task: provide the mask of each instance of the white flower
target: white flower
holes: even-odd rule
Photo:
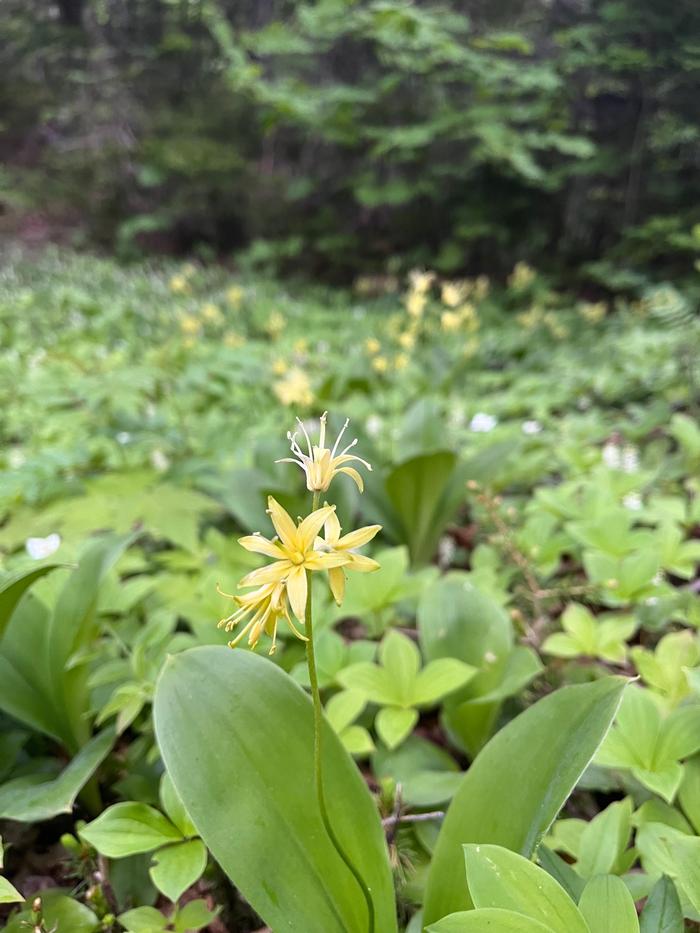
[[[457,549],[454,539],[450,535],[445,535],[440,538],[438,545],[438,563],[441,568],[449,567]]]
[[[27,553],[32,559],[39,560],[49,557],[57,551],[61,544],[61,536],[57,533],[53,533],[44,538],[36,537],[29,537],[25,543],[25,549]]]
[[[15,448],[11,449],[8,455],[8,464],[11,469],[19,469],[26,461],[26,457],[20,448]]]
[[[611,469],[620,469],[622,464],[622,451],[619,445],[613,442],[607,442],[602,449],[602,459],[604,464]]]
[[[628,509],[635,511],[642,510],[642,498],[637,492],[632,492],[623,497],[623,505]]]
[[[157,472],[166,472],[170,466],[170,459],[159,447],[151,452],[150,460],[153,467]]]
[[[478,412],[472,418],[469,425],[470,429],[474,432],[483,433],[487,433],[493,430],[498,423],[496,418],[488,413]]]
[[[639,467],[639,457],[637,449],[632,445],[628,445],[623,449],[621,467],[624,473],[634,473],[638,471]]]
[[[366,433],[372,437],[376,437],[381,434],[384,424],[383,420],[378,414],[373,414],[368,417],[365,423]]]
[[[125,445],[130,442],[131,438],[131,433],[126,431],[122,431],[116,434],[116,439],[120,445]]]
[[[536,420],[527,420],[522,423],[521,429],[523,433],[527,435],[534,435],[540,433],[542,430],[542,425]]]

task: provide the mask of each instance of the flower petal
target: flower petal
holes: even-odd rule
[[[347,569],[360,572],[372,572],[380,569],[380,564],[376,561],[363,555],[355,554],[349,554],[350,560],[347,565]]]
[[[340,467],[334,472],[346,474],[351,477],[356,484],[361,494],[364,490],[364,483],[362,478],[358,471],[351,467]]]
[[[345,571],[340,567],[329,569],[329,582],[332,593],[336,603],[339,607],[341,605],[344,597],[345,587]]]
[[[303,553],[311,548],[318,533],[328,517],[335,510],[335,506],[325,506],[313,512],[302,521],[297,530],[297,548]]]
[[[284,579],[293,565],[287,560],[280,560],[256,569],[247,574],[238,584],[239,588],[261,585],[267,583],[278,582]]]
[[[306,571],[303,565],[296,565],[291,570],[287,578],[287,591],[292,610],[299,621],[305,623],[305,618],[307,599],[307,580]]]
[[[260,535],[255,534],[253,535],[245,536],[238,539],[238,543],[247,550],[252,552],[259,553],[278,560],[285,559],[286,555],[279,546]]]
[[[341,551],[336,551],[325,553],[320,553],[315,551],[307,556],[304,565],[307,569],[312,571],[325,570],[344,565],[350,562],[353,556],[347,552]]]
[[[295,523],[291,517],[281,505],[270,495],[268,498],[268,511],[276,531],[283,545],[290,550],[297,550],[297,528]]]
[[[363,527],[347,534],[338,540],[335,546],[340,549],[353,549],[364,545],[374,538],[377,533],[381,530],[382,526],[377,524]]]
[[[336,513],[334,510],[327,518],[324,523],[324,531],[325,543],[334,546],[337,541],[339,540],[341,532],[341,527]]]

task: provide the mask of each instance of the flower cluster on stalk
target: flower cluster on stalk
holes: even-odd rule
[[[343,535],[334,506],[327,503],[297,521],[270,495],[267,510],[277,535],[269,539],[258,533],[241,537],[238,542],[247,550],[272,558],[272,562],[250,572],[238,584],[239,589],[252,591],[235,595],[219,592],[235,601],[237,608],[231,615],[220,620],[219,626],[231,631],[245,620],[244,625],[229,645],[234,648],[247,636],[248,645],[254,649],[264,633],[272,639],[271,654],[275,651],[278,623],[283,619],[296,637],[306,641],[306,637],[295,625],[294,618],[304,626],[308,596],[309,573],[327,571],[332,596],[340,606],[344,596],[347,571],[372,572],[380,566],[373,559],[357,553],[356,549],[371,541],[382,526],[370,525]],[[362,492],[363,482],[357,470],[346,464],[355,460],[371,471],[370,465],[360,458],[348,454],[356,440],[338,452],[342,436],[348,424],[347,420],[331,449],[325,446],[326,412],[321,416],[319,444],[313,445],[304,426],[299,422],[308,445],[308,454],[301,450],[293,433],[288,435],[294,457],[279,461],[298,464],[305,473],[307,488],[316,495],[327,491],[334,477],[341,473],[349,475]]]

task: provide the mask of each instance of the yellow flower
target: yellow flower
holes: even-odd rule
[[[286,326],[286,321],[282,314],[278,311],[273,311],[269,316],[264,326],[266,333],[273,338],[279,336]]]
[[[308,593],[307,571],[329,570],[349,562],[351,558],[343,551],[321,553],[314,549],[315,540],[323,524],[334,511],[335,506],[325,506],[313,512],[297,525],[290,516],[271,495],[268,499],[268,512],[277,533],[276,539],[269,540],[258,534],[241,537],[238,542],[247,550],[274,558],[274,562],[250,572],[239,582],[239,588],[284,583],[291,607],[297,619],[304,622]]]
[[[460,315],[453,311],[444,311],[441,316],[441,327],[444,332],[453,332],[459,329],[461,322]]]
[[[381,350],[381,346],[380,341],[373,337],[370,337],[365,340],[365,348],[368,354],[372,355],[376,355]]]
[[[347,561],[339,566],[330,568],[328,572],[331,591],[338,606],[342,604],[345,591],[345,570],[352,570],[360,572],[372,572],[378,570],[380,566],[377,561],[363,555],[355,553],[355,549],[360,547],[372,540],[381,529],[382,525],[372,525],[361,528],[341,537],[341,526],[334,511],[326,519],[324,523],[324,539],[318,539],[316,545],[317,549],[329,553],[346,555]]]
[[[173,275],[169,282],[169,289],[175,294],[186,294],[190,292],[191,288],[185,276],[181,274]]]
[[[521,291],[525,289],[532,283],[535,278],[536,274],[535,270],[525,262],[519,260],[514,267],[512,272],[508,278],[508,283],[509,287],[516,291]]]
[[[411,291],[420,295],[425,295],[429,290],[435,278],[435,273],[422,270],[412,270],[409,274],[409,279]]]
[[[197,271],[197,267],[192,263],[186,263],[182,268],[182,273],[186,278],[190,278],[195,275]]]
[[[288,371],[288,367],[286,362],[283,358],[279,357],[273,361],[272,367],[272,371],[275,375],[279,376],[283,376]]]
[[[308,348],[308,340],[305,338],[299,338],[294,342],[293,349],[294,353],[299,355],[303,355],[307,352]]]
[[[223,316],[219,308],[214,304],[209,302],[202,306],[200,311],[202,318],[212,323],[219,323],[223,320]]]
[[[234,310],[238,309],[242,303],[244,296],[244,290],[238,285],[233,285],[227,290],[226,295],[227,300]]]
[[[227,333],[224,337],[224,341],[225,346],[232,348],[236,348],[241,346],[245,343],[245,339],[240,335],[232,331]]]
[[[201,323],[197,318],[192,315],[184,315],[181,319],[180,324],[181,330],[188,335],[195,335],[199,333],[201,329]]]
[[[404,353],[400,353],[395,356],[394,361],[394,368],[396,371],[400,371],[404,369],[408,366],[410,359],[408,355]]]
[[[490,290],[490,281],[487,275],[479,275],[476,279],[474,285],[474,299],[478,301],[483,300],[488,294]]]
[[[410,331],[404,331],[398,336],[398,341],[402,348],[409,350],[413,348],[415,344],[416,339],[414,333]]]
[[[274,393],[281,403],[287,406],[297,405],[304,406],[310,405],[314,398],[309,378],[304,371],[297,367],[293,367],[283,378],[273,384]]]
[[[466,294],[466,289],[464,283],[458,282],[444,282],[441,288],[441,299],[443,303],[449,307],[454,308],[462,301]]]
[[[608,309],[607,303],[603,301],[595,303],[585,302],[580,305],[578,310],[581,316],[586,320],[592,323],[598,323],[606,316]]]
[[[375,371],[380,374],[386,373],[388,369],[388,360],[383,356],[376,356],[372,361],[372,365]]]
[[[296,433],[287,432],[294,458],[284,458],[276,462],[288,462],[298,464],[303,470],[306,476],[307,490],[314,492],[326,492],[336,474],[342,473],[350,476],[356,484],[361,493],[363,489],[363,480],[357,470],[347,464],[354,461],[360,463],[371,472],[371,465],[363,459],[347,453],[358,443],[356,438],[338,453],[338,448],[342,437],[349,423],[349,419],[346,420],[331,449],[325,447],[325,435],[327,414],[325,411],[320,418],[319,445],[313,445],[303,423],[296,418],[307,443],[308,455],[303,452],[296,440]]]
[[[408,312],[412,317],[417,318],[421,316],[425,308],[427,299],[425,295],[421,293],[413,291],[408,294],[405,299],[405,305]]]
[[[284,583],[267,583],[250,593],[240,596],[232,596],[217,588],[219,594],[235,600],[239,608],[229,616],[219,621],[218,628],[224,628],[228,632],[232,631],[245,616],[251,616],[247,623],[234,639],[229,642],[229,646],[234,649],[249,632],[248,644],[254,651],[262,634],[265,633],[273,639],[269,654],[272,655],[276,649],[277,627],[280,618],[284,618],[295,636],[304,641],[308,640],[295,626],[289,613],[288,597]]]

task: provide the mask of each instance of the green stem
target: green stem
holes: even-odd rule
[[[368,933],[375,933],[374,909],[372,895],[362,876],[343,848],[334,831],[328,815],[325,799],[322,768],[322,743],[323,713],[317,675],[313,634],[311,572],[307,571],[308,592],[305,617],[306,654],[314,713],[314,770],[315,786],[321,818],[328,836],[338,854],[359,885],[365,899],[368,912]],[[314,494],[313,510],[316,510],[318,502],[318,493]]]

